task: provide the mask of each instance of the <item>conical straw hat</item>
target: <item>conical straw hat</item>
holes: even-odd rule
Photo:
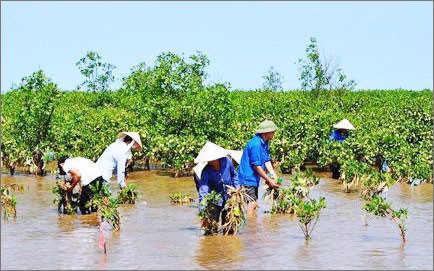
[[[198,155],[195,159],[194,161],[195,163],[206,162],[219,159],[228,155],[228,151],[225,149],[213,143],[208,141],[200,151]]]
[[[126,136],[130,136],[134,141],[138,143],[140,147],[142,147],[141,138],[140,140],[140,135],[136,132],[120,132],[117,137],[118,139],[122,138]]]
[[[204,168],[207,164],[208,161],[219,159],[226,156],[231,156],[239,165],[242,155],[242,151],[232,150],[227,150],[211,142],[207,142],[201,150],[198,155],[194,161],[197,165],[192,169],[199,178],[201,177],[201,173]]]
[[[228,150],[229,154],[237,163],[238,164],[240,164],[241,159],[243,151],[242,153],[242,151],[234,150]]]
[[[346,119],[344,119],[342,120],[333,126],[333,128],[338,129],[355,130],[355,127]]]
[[[274,122],[270,120],[266,120],[262,122],[261,122],[256,132],[258,134],[270,132],[272,132],[278,129],[278,128],[274,123]]]

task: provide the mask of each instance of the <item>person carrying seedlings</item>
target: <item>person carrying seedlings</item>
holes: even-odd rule
[[[261,122],[254,136],[248,142],[243,150],[241,160],[238,171],[238,174],[241,185],[245,187],[247,193],[253,200],[249,201],[248,208],[248,213],[250,216],[257,207],[259,181],[261,177],[270,188],[279,188],[277,181],[278,178],[274,170],[269,152],[269,142],[274,136],[277,126],[271,120],[266,120]]]
[[[227,157],[229,152],[225,149],[211,142],[207,142],[199,153],[194,162],[202,165],[203,166],[202,170],[196,172],[200,175],[198,192],[199,196],[199,210],[203,211],[205,207],[203,204],[204,197],[209,193],[213,191],[221,195],[221,200],[216,205],[215,211],[213,214],[213,219],[217,222],[219,222],[221,214],[222,218],[222,224],[226,223],[225,222],[226,213],[223,209],[229,197],[226,185],[238,188],[240,187],[235,169],[231,159]]]
[[[116,141],[107,147],[98,159],[96,163],[101,170],[102,176],[105,182],[109,183],[114,171],[116,171],[118,186],[122,189],[126,187],[126,167],[127,161],[131,155],[131,148],[137,150],[141,149],[142,145],[140,138],[140,135],[136,132],[120,132]]]
[[[332,126],[335,129],[330,136],[329,140],[332,141],[336,141],[341,142],[347,139],[349,135],[349,130],[355,130],[354,126],[346,119],[344,117],[344,119]],[[340,165],[335,162],[333,162],[331,166],[332,174],[332,178],[337,179],[340,177]]]
[[[72,191],[79,182],[81,186],[81,192],[78,204],[80,210],[82,214],[88,214],[97,211],[95,208],[86,207],[87,203],[93,198],[93,192],[91,186],[99,188],[98,192],[101,190],[103,182],[103,178],[98,166],[92,161],[88,159],[81,157],[70,158],[66,156],[62,156],[58,161],[58,167],[60,175],[66,175],[68,174],[71,178],[71,186],[67,190],[68,192]]]
[[[195,186],[198,193],[199,191],[199,185],[201,173],[203,169],[207,164],[207,162],[201,162],[203,163],[198,163],[193,169],[193,177],[195,184]],[[238,166],[240,163],[241,158],[242,154],[242,151],[234,150],[227,150],[228,154],[227,156],[231,158],[232,164],[233,162],[234,167]]]

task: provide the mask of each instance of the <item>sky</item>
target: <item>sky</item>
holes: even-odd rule
[[[97,51],[101,56],[103,61],[117,66],[114,72],[116,80],[110,87],[117,88],[122,85],[122,78],[130,74],[132,67],[142,62],[152,67],[158,55],[167,51],[188,57],[200,51],[209,57],[210,65],[205,69],[208,74],[207,84],[230,82],[231,89],[256,89],[261,87],[271,66],[284,77],[283,88],[289,90],[300,88],[298,59],[307,57],[305,51],[311,37],[315,37],[322,55],[337,62],[349,79],[353,79],[358,83],[356,89],[433,89],[433,2],[398,1],[394,2],[315,2],[275,1],[171,2],[78,1],[74,2],[10,2],[1,1],[1,92],[7,91],[22,78],[42,69],[63,91],[73,89],[84,80],[75,63],[89,51]]]

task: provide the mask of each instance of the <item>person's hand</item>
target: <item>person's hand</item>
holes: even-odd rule
[[[272,189],[276,189],[280,187],[280,183],[279,185],[276,180],[274,178],[270,178],[270,181],[267,182],[267,185]]]

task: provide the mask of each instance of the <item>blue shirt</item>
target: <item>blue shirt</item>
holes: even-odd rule
[[[200,180],[199,181],[199,202],[201,203],[204,197],[213,190],[222,196],[222,200],[217,204],[222,207],[228,198],[227,189],[225,185],[229,185],[238,188],[239,186],[238,177],[231,160],[227,157],[219,158],[220,164],[220,169],[221,170],[217,171],[208,164],[202,171]],[[200,208],[201,204],[199,204]]]
[[[381,170],[384,172],[387,172],[389,169],[388,165],[386,161],[384,161],[381,166]]]
[[[339,141],[343,141],[348,138],[348,133],[344,134],[341,134],[339,130],[334,130],[331,135],[329,139],[332,140]]]
[[[243,151],[242,157],[240,163],[238,171],[239,180],[241,185],[246,186],[259,186],[260,177],[253,167],[257,166],[261,166],[265,171],[265,163],[271,160],[269,152],[268,142],[264,141],[262,137],[257,133],[247,144]]]

